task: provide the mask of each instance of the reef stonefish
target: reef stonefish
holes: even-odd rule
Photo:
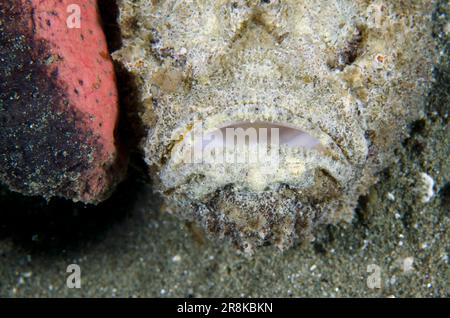
[[[194,220],[214,236],[232,240],[237,246],[247,251],[264,244],[273,244],[283,249],[298,241],[312,239],[316,225],[351,220],[359,198],[376,182],[378,172],[392,162],[393,150],[408,133],[407,124],[422,116],[436,56],[431,24],[435,1],[291,0],[177,1],[119,0],[123,47],[113,55],[135,78],[139,93],[140,115],[147,129],[147,135],[142,145],[157,191],[165,198],[167,209],[182,218]],[[269,160],[249,160],[262,152],[266,147]]]

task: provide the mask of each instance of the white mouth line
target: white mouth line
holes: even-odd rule
[[[292,149],[293,148],[315,150],[322,151],[330,147],[321,143],[318,139],[299,127],[281,122],[257,120],[259,121],[244,121],[230,122],[226,124],[223,124],[214,129],[209,129],[209,131],[204,137],[208,136],[208,140],[203,140],[205,146],[211,142],[210,137],[216,130],[223,130],[227,128],[241,128],[245,131],[246,128],[267,128],[268,132],[268,138],[270,135],[270,128],[280,128],[279,141],[279,146],[285,145]],[[307,120],[312,127],[317,127],[323,135],[326,135],[340,151],[336,154],[338,159],[343,161],[348,165],[351,161],[349,155],[343,146],[338,142],[337,138],[332,135],[325,129],[322,126],[315,124],[309,120]],[[220,142],[217,146],[224,145],[226,140],[224,136],[224,140],[220,141],[214,140],[216,142]]]

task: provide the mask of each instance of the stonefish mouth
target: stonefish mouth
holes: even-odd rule
[[[274,144],[278,143],[281,146],[286,146],[290,148],[299,148],[312,149],[320,147],[320,141],[301,129],[287,124],[280,124],[268,122],[257,121],[255,122],[240,122],[224,125],[205,135],[201,141],[203,148],[210,146],[219,147],[226,147],[227,141],[227,132],[236,135],[236,131],[241,129],[248,133],[248,138],[245,138],[246,146],[253,147],[264,146],[269,139]],[[236,139],[234,142],[237,143]]]
[[[227,185],[233,184],[234,187],[243,191],[275,191],[280,185],[287,184],[292,188],[303,189],[314,186],[316,170],[324,171],[339,184],[345,183],[349,176],[349,164],[341,149],[330,136],[321,131],[281,122],[264,120],[246,121],[241,120],[222,123],[213,117],[208,120],[191,125],[181,134],[175,134],[169,157],[160,175],[164,187],[173,191],[182,190],[194,199],[199,199]]]

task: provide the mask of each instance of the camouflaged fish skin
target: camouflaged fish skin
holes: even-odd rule
[[[175,1],[119,0],[123,47],[113,55],[134,77],[139,91],[140,115],[148,134],[141,144],[157,190],[165,199],[167,210],[183,218],[196,221],[213,236],[230,240],[243,250],[251,252],[255,246],[273,244],[284,250],[295,242],[313,239],[315,225],[351,220],[358,200],[377,179],[376,174],[392,162],[394,149],[408,133],[408,124],[422,116],[437,54],[431,28],[434,1],[262,1]],[[270,170],[261,165],[246,165],[237,167],[185,163],[180,159],[187,155],[188,136],[199,121],[208,132],[235,123],[281,124],[296,128],[320,143],[320,147],[288,154],[282,152],[280,166]],[[299,159],[295,165],[287,164],[290,159]]]

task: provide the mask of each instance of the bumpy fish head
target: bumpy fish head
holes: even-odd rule
[[[148,135],[143,147],[158,189],[166,198],[170,210],[183,217],[196,220],[212,233],[232,238],[237,245],[246,249],[269,242],[282,247],[289,246],[298,238],[310,238],[315,224],[350,219],[358,198],[375,179],[375,174],[388,162],[393,146],[405,132],[404,126],[411,119],[419,116],[431,71],[433,46],[429,28],[432,3],[398,5],[389,1],[290,1],[168,1],[140,7],[129,1],[121,1],[121,20],[124,36],[124,46],[114,57],[137,77],[143,106],[142,117],[148,128]]]

